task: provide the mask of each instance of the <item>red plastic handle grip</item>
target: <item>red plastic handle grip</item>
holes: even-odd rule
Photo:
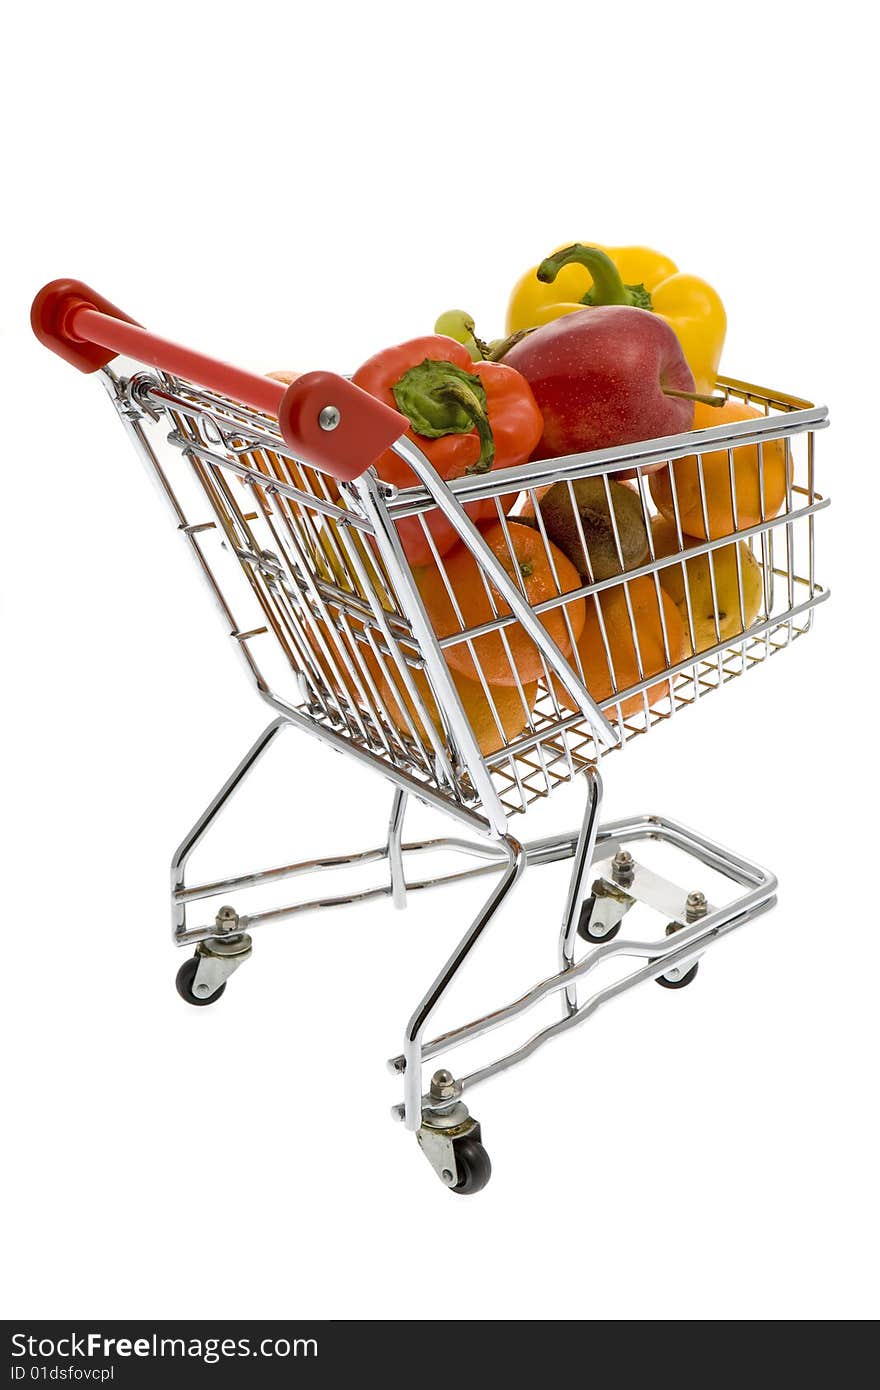
[[[41,343],[84,372],[95,372],[121,353],[241,402],[251,408],[276,417],[285,442],[296,456],[344,482],[359,476],[410,427],[405,417],[343,378],[328,372],[309,372],[287,386],[271,378],[250,373],[154,335],[83,283],[71,280],[57,280],[45,286],[35,298],[31,312],[32,329]]]

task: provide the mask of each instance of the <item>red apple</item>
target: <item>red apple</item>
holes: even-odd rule
[[[539,459],[594,450],[685,432],[693,426],[694,402],[664,394],[665,389],[694,392],[694,380],[674,331],[655,313],[630,306],[601,306],[567,314],[525,336],[506,353],[504,363],[516,369],[528,380],[544,418],[544,433],[532,456]]]

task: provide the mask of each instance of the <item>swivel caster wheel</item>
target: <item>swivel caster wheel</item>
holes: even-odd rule
[[[681,989],[686,987],[693,981],[697,974],[700,962],[696,962],[682,975],[678,978],[671,978],[661,975],[656,977],[656,983],[667,989]]]
[[[462,1087],[446,1069],[440,1069],[432,1078],[429,1094],[423,1097],[422,1124],[416,1135],[419,1146],[443,1184],[451,1191],[463,1195],[478,1193],[487,1185],[491,1176],[491,1162],[483,1144],[480,1124],[471,1118],[467,1108],[461,1101]]]
[[[674,967],[668,974],[655,977],[658,984],[667,989],[682,989],[691,984],[698,972],[698,961],[683,973],[680,967]],[[687,894],[685,919],[688,924],[695,922],[706,916],[709,908],[705,895],[699,889]],[[666,929],[667,938],[681,929],[681,924],[677,921],[669,923]]]
[[[176,985],[179,994],[187,1003],[197,1006],[204,1006],[215,1003],[225,991],[228,978],[253,953],[251,936],[239,929],[240,921],[234,909],[226,907],[219,911],[216,921],[218,934],[200,942],[193,957],[185,962],[177,974]]]
[[[449,1190],[462,1195],[472,1194],[482,1190],[488,1184],[492,1170],[488,1153],[480,1141],[469,1135],[454,1142],[454,1149],[458,1180]]]
[[[188,1003],[195,1006],[206,1006],[214,1003],[224,994],[226,987],[226,982],[222,983],[214,992],[204,997],[200,997],[194,991],[194,983],[200,960],[199,952],[196,952],[193,957],[185,961],[179,970],[176,977],[176,986],[178,994]]]
[[[619,932],[621,924],[619,920],[612,925],[605,926],[599,921],[591,923],[595,902],[595,896],[591,895],[583,901],[577,932],[579,938],[594,944],[598,944],[612,940]]]

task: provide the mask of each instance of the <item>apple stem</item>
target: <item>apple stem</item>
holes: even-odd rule
[[[726,404],[726,397],[685,391],[672,388],[661,387],[662,393],[667,396],[689,400],[715,408],[719,408]]]

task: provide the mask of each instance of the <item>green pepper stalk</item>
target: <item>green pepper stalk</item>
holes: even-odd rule
[[[495,458],[495,444],[488,416],[485,388],[479,378],[447,361],[426,358],[418,365],[409,369],[392,388],[397,407],[409,420],[415,433],[427,438],[436,438],[453,434],[464,434],[476,429],[480,444],[480,457],[465,471],[478,474],[489,471]]]
[[[598,248],[575,243],[544,259],[536,270],[537,279],[544,283],[553,283],[562,268],[569,264],[580,264],[586,267],[590,273],[593,283],[591,288],[579,302],[591,306],[614,305],[630,306],[648,310],[652,309],[651,297],[644,284],[625,285],[617,268],[609,256]]]

